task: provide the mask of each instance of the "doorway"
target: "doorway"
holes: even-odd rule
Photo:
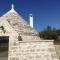
[[[8,54],[9,42],[9,36],[0,36],[0,60],[8,60]]]

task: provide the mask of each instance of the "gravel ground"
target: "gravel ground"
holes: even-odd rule
[[[6,57],[0,57],[0,60],[8,60],[8,58]]]
[[[0,52],[0,60],[8,60],[8,52],[6,51],[2,52]]]

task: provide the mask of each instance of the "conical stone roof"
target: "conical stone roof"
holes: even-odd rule
[[[12,4],[12,9],[5,14],[1,17],[3,21],[4,20],[7,20],[10,25],[20,34],[30,34],[35,35],[39,33],[34,30],[36,29],[31,28],[29,24],[20,16],[22,15],[20,15],[14,10],[14,6]]]

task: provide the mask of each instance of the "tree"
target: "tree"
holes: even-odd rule
[[[47,28],[40,32],[39,33],[40,37],[44,39],[54,40],[54,43],[58,43],[59,42],[58,38],[58,34],[57,33],[55,28],[54,30],[51,26],[47,26]]]

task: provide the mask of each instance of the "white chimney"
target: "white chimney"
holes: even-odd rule
[[[29,19],[30,23],[29,21],[31,27],[33,28],[33,15],[31,14],[29,14]]]

